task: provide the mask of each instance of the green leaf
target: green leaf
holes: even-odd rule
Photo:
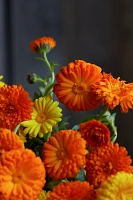
[[[85,176],[84,169],[83,167],[77,175],[76,175],[75,179],[78,180],[83,181],[81,182],[85,181]]]
[[[34,94],[33,101],[34,101],[40,97],[35,91]]]
[[[51,190],[61,182],[63,181],[61,180],[51,180],[51,181],[47,183],[45,187]]]
[[[80,126],[81,125],[76,125],[71,129],[74,130],[78,130]]]
[[[42,96],[45,96],[45,87],[40,87],[38,88],[41,93]]]
[[[95,114],[97,115],[92,115],[88,116],[82,120],[81,121],[80,123],[83,123],[91,120],[94,119],[98,120],[99,119],[99,115]]]
[[[68,120],[70,119],[70,116],[63,118],[61,122],[58,123],[59,130],[63,130],[67,129],[67,128],[69,124]]]
[[[35,57],[36,60],[46,61],[42,58],[40,57]]]

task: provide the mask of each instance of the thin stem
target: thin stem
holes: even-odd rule
[[[46,52],[44,51],[43,57],[44,55],[44,60],[50,71],[51,73],[52,71],[51,66],[47,58]]]
[[[15,128],[13,132],[16,133],[17,133],[18,129],[19,131],[20,125],[19,123]]]

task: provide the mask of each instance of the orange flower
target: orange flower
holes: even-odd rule
[[[0,152],[3,152],[3,150],[7,151],[20,149],[24,149],[24,145],[23,144],[19,138],[19,136],[15,134],[16,133],[10,131],[10,130],[2,128],[0,128]]]
[[[87,178],[90,184],[92,184],[97,187],[103,182],[110,176],[115,174],[120,171],[124,171],[130,173],[132,173],[133,168],[131,165],[132,160],[131,160],[130,156],[127,155],[128,153],[124,147],[120,147],[116,142],[116,144],[112,143],[109,143],[109,144],[103,147],[98,148],[94,150],[91,150],[87,157],[86,166]]]
[[[102,77],[101,81],[97,82],[98,83],[93,84],[92,88],[93,92],[97,95],[97,99],[101,100],[102,104],[104,104],[111,109],[114,109],[119,103],[120,99],[121,89],[123,86],[125,82],[124,81],[120,81],[119,78],[116,79],[110,74],[103,73],[103,79]]]
[[[125,113],[128,112],[129,107],[131,109],[133,109],[133,83],[128,83],[130,84],[124,84],[124,86],[121,91],[120,100],[121,111]]]
[[[110,132],[106,125],[97,120],[94,119],[94,120],[89,121],[81,124],[79,130],[80,128],[81,136],[87,141],[87,145],[92,148],[99,147],[106,145],[110,140]]]
[[[53,38],[49,37],[45,37],[45,36],[41,38],[39,38],[35,40],[30,43],[30,48],[33,52],[37,52],[38,53],[43,54],[43,52],[44,52],[48,53],[50,50],[56,46],[56,42]]]
[[[1,161],[0,170],[0,199],[3,200],[32,200],[36,200],[40,193],[45,183],[45,170],[42,162],[40,158],[41,157],[36,157],[34,153],[30,150],[28,149],[24,149],[26,150],[12,150],[8,152],[4,153],[4,154]]]
[[[99,102],[96,98],[95,94],[92,93],[91,88],[92,84],[101,80],[101,68],[93,64],[87,63],[85,61],[79,60],[74,61],[76,62],[72,62],[67,65],[69,66],[65,66],[61,68],[61,72],[56,75],[56,79],[57,83],[54,85],[54,89],[53,91],[56,95],[60,102],[66,105],[66,107],[72,110],[77,111],[81,111],[90,110],[95,108],[99,106]]]
[[[86,199],[86,200],[89,198],[86,198],[87,194],[93,190],[93,186],[89,185],[89,183],[85,181],[83,182],[77,181],[72,182],[60,183],[55,187],[54,188],[52,192],[50,192],[50,197],[46,199],[49,200],[77,200]],[[92,200],[91,198],[88,200]]]
[[[46,170],[50,177],[54,179],[61,179],[74,177],[80,170],[85,164],[85,156],[88,152],[86,149],[86,141],[83,139],[78,131],[70,130],[61,130],[49,138],[49,141],[44,143],[43,155],[43,159],[46,169]]]
[[[1,128],[5,128],[13,130],[20,122],[31,119],[32,109],[33,104],[31,100],[28,96],[29,95],[28,92],[26,92],[22,86],[13,85],[13,86],[4,85],[4,86],[0,88],[0,126]]]

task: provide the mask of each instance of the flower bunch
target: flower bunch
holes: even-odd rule
[[[22,85],[9,85],[0,81],[0,174],[0,199],[3,200],[102,200],[128,200],[133,199],[133,172],[132,160],[125,147],[120,146],[116,141],[117,135],[117,128],[115,124],[116,113],[111,112],[116,106],[120,106],[121,113],[126,113],[129,109],[133,109],[133,83],[127,83],[119,78],[115,78],[110,74],[103,72],[101,67],[82,60],[76,60],[60,68],[60,72],[55,75],[55,66],[59,65],[48,61],[47,54],[56,46],[56,41],[50,37],[43,37],[30,42],[30,49],[40,55],[37,59],[44,62],[45,66],[48,67],[50,75],[45,77],[41,77],[34,73],[28,75],[27,79],[30,84],[39,83],[38,92],[35,92],[32,99],[28,92],[24,89]],[[73,127],[69,128],[69,118],[63,117],[62,110],[59,103],[65,104],[66,108],[78,113],[84,111],[88,112],[101,106],[103,108],[99,114],[91,115],[90,114]],[[0,80],[4,77],[0,76]]]

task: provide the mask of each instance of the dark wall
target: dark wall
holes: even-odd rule
[[[29,50],[29,42],[41,36],[52,36],[57,42],[57,46],[48,56],[50,60],[53,60],[61,66],[66,65],[71,61],[78,59],[82,59],[89,62],[94,63],[102,67],[104,72],[112,73],[114,77],[120,77],[130,82],[133,81],[133,68],[132,70],[133,62],[133,1],[131,0],[82,0],[47,0],[0,0],[0,38],[1,42],[0,49],[0,74],[4,74],[5,80],[10,84],[22,84],[25,88],[32,95],[37,86],[29,85],[26,81],[27,74],[33,72],[43,76],[48,75],[48,71],[42,63],[33,58],[37,55]],[[127,114],[121,114],[118,108],[117,120],[118,132],[118,140],[120,144],[126,146],[132,156],[133,156],[132,142],[133,122],[132,110]],[[62,104],[63,112],[67,115],[71,115],[71,126],[78,123],[80,119],[89,114],[91,112],[85,113],[76,113],[66,110]]]

